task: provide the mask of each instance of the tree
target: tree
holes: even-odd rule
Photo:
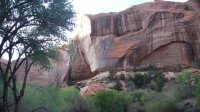
[[[0,59],[3,55],[7,55],[8,59],[6,68],[3,68],[0,62],[0,74],[3,78],[2,77],[3,83],[3,95],[0,101],[0,112],[6,112],[9,110],[8,97],[8,89],[11,88],[13,94],[14,100],[15,111],[16,111],[20,100],[23,96],[26,85],[26,80],[28,73],[30,69],[33,64],[40,64],[45,68],[49,68],[49,60],[55,56],[55,46],[59,44],[61,41],[66,40],[64,33],[65,30],[71,31],[74,26],[74,18],[75,14],[72,7],[71,3],[67,0],[1,0],[0,3]],[[19,93],[16,86],[16,82],[15,73],[24,62],[26,64],[24,80],[21,88]],[[18,58],[13,64],[12,62],[13,56],[17,54]]]

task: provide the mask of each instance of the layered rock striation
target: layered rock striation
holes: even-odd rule
[[[90,78],[99,72],[111,67],[125,68],[143,66],[150,64],[157,64],[165,66],[171,66],[180,64],[183,65],[191,65],[195,60],[200,58],[200,2],[197,0],[190,0],[184,3],[164,1],[156,1],[133,6],[121,12],[113,13],[105,13],[94,15],[87,15],[83,16],[80,23],[78,32],[74,39],[76,47],[76,52],[72,59],[64,50],[61,50],[61,57],[59,63],[53,63],[54,67],[53,71],[37,74],[53,74],[54,80],[57,73],[61,77],[62,81],[73,80],[80,80]],[[33,66],[32,70],[34,70]],[[34,75],[34,73],[30,75]]]
[[[199,40],[200,10],[200,3],[196,0],[191,0],[184,3],[164,1],[157,1],[134,6],[127,9],[121,12],[115,13],[111,13],[92,15],[87,15],[82,18],[80,26],[80,31],[78,34],[78,38],[82,44],[85,57],[91,68],[92,72],[100,70],[106,68],[115,66],[125,68],[137,66],[141,66],[149,64],[158,64],[170,66],[180,64],[186,65],[190,65],[196,59],[200,58]]]

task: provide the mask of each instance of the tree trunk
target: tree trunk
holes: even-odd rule
[[[8,97],[7,99],[8,95],[8,87],[6,83],[4,83],[3,94],[3,96],[2,109],[1,108],[2,112],[8,112],[8,107],[7,109],[8,104],[7,106],[8,102]]]
[[[14,112],[19,112],[19,107],[18,109],[19,105],[20,99],[16,101],[15,102]]]

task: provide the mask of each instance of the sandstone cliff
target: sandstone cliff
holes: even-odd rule
[[[80,30],[78,34],[78,39],[82,41],[80,41],[88,63],[89,63],[92,72],[100,70],[106,68],[116,66],[126,68],[134,66],[140,66],[149,64],[174,65],[178,64],[189,65],[197,58],[200,58],[199,47],[200,43],[199,42],[200,36],[199,38],[200,12],[199,14],[200,3],[196,0],[192,0],[185,3],[172,2],[164,1],[157,1],[143,4],[131,7],[121,12],[116,13],[112,13],[92,15],[87,15],[82,18],[80,26]]]
[[[144,66],[150,64],[157,64],[165,66],[165,65],[170,66],[179,64],[186,65],[191,65],[195,60],[200,58],[200,2],[197,0],[190,0],[190,1],[183,3],[163,1],[157,1],[133,6],[121,12],[113,13],[105,13],[94,15],[86,15],[82,17],[78,33],[74,39],[76,46],[76,53],[71,59],[65,50],[61,50],[60,62],[54,63],[54,69],[48,72],[41,72],[30,74],[30,77],[35,77],[37,73],[43,77],[47,74],[47,77],[52,74],[54,80],[57,74],[61,77],[61,81],[65,83],[68,79],[73,80],[78,80],[90,78],[100,71],[104,70],[110,67],[128,68],[138,66]],[[35,66],[30,70],[35,71]],[[38,68],[36,71],[40,71]]]

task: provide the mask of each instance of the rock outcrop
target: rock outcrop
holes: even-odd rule
[[[33,65],[30,70],[28,76],[27,81],[30,82],[36,81],[38,80],[45,84],[54,83],[58,84],[59,85],[63,83],[67,83],[67,81],[71,81],[72,82],[90,78],[90,77],[94,76],[94,73],[92,73],[88,64],[86,63],[83,52],[82,52],[80,47],[78,43],[76,42],[75,41],[76,47],[73,47],[74,53],[73,55],[69,54],[68,49],[69,46],[64,46],[58,50],[59,52],[59,54],[56,60],[51,60],[51,64],[52,68],[48,70],[42,69],[43,68],[39,65]],[[16,76],[18,80],[23,81],[24,77],[24,72],[26,64],[25,65],[25,61],[20,68],[16,73]],[[15,62],[16,61],[11,62],[14,64]]]
[[[129,8],[121,12],[117,13],[111,13],[92,15],[87,15],[82,18],[80,26],[80,30],[78,34],[78,38],[80,41],[83,48],[83,51],[93,73],[100,70],[111,67],[116,67],[126,68],[151,64],[157,64],[170,66],[180,64],[185,65],[189,65],[194,62],[195,59],[200,58],[199,48],[200,42],[199,32],[200,18],[200,3],[196,0],[192,0],[184,3],[164,1],[159,1],[137,5]]]
[[[48,70],[44,69],[39,65],[33,64],[30,70],[27,78],[27,82],[40,81],[45,84],[54,83],[60,84],[61,83],[66,79],[67,73],[69,70],[69,62],[70,60],[66,50],[64,49],[66,48],[60,48],[59,51],[59,56],[57,60],[51,60],[52,68]],[[24,71],[26,66],[26,63],[24,62],[17,71],[16,73],[16,77],[19,81],[23,81],[25,73]],[[16,61],[11,62],[14,64],[15,62]]]
[[[61,82],[66,82],[68,79],[73,80],[80,80],[89,78],[93,76],[97,73],[105,70],[111,67],[117,67],[125,69],[132,67],[144,66],[150,64],[157,64],[165,66],[182,65],[191,65],[195,60],[200,58],[200,31],[199,33],[200,25],[200,2],[197,0],[190,0],[184,3],[157,0],[156,1],[133,6],[121,12],[115,13],[105,13],[93,15],[86,15],[82,17],[78,32],[74,39],[76,47],[76,54],[72,57],[69,56],[65,50],[61,50],[61,57],[59,62],[53,64],[54,68],[53,70],[46,72],[40,72],[39,68],[34,67],[30,70],[33,71],[30,77],[45,77],[47,76],[42,74],[52,74],[54,80],[57,75],[61,78]],[[30,78],[31,80],[36,78]]]
[[[91,84],[82,88],[81,87],[80,94],[83,96],[93,96],[97,94],[95,93],[101,92],[109,89],[104,85],[100,83],[99,84],[97,83],[95,84]]]

